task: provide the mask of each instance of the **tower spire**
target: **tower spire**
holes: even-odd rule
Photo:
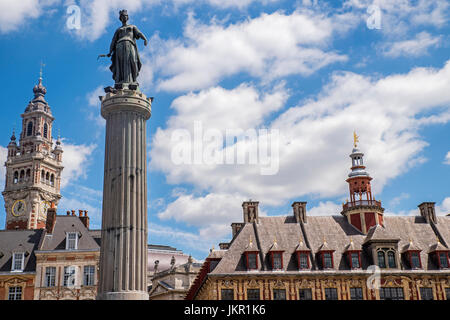
[[[42,79],[43,71],[43,68],[45,65],[42,61],[41,59],[40,68],[40,75],[39,79],[43,80]]]
[[[371,227],[378,224],[383,225],[383,219],[382,215],[384,210],[381,206],[381,202],[376,200],[372,195],[371,186],[372,177],[366,172],[363,160],[364,153],[358,148],[359,137],[354,130],[353,135],[353,148],[350,157],[352,161],[351,171],[348,175],[347,182],[349,186],[349,190],[350,200],[343,204],[343,210],[341,213],[348,218],[348,222],[364,233],[367,233]]]

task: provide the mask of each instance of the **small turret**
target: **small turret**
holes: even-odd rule
[[[350,156],[352,160],[352,165],[351,170],[346,181],[349,186],[350,200],[343,204],[343,210],[341,214],[347,217],[349,223],[364,234],[368,232],[370,228],[376,225],[383,225],[383,214],[384,210],[381,206],[381,202],[376,200],[372,195],[371,186],[371,181],[372,179],[365,169],[363,162],[364,153],[358,149],[357,143],[359,137],[354,132],[354,147]]]

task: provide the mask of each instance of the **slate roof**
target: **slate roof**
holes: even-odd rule
[[[44,231],[42,230],[2,230],[0,233],[0,272],[10,272],[12,265],[12,255],[14,251],[22,251],[29,254],[25,254],[24,268],[23,272],[36,272],[36,258],[34,253],[42,239]]]
[[[420,216],[384,216],[384,226],[372,227],[368,234],[364,235],[347,222],[346,218],[342,216],[308,216],[307,221],[302,229],[301,225],[295,221],[293,216],[279,216],[275,217],[259,217],[259,223],[246,223],[230,243],[228,250],[220,251],[221,260],[210,274],[232,274],[247,273],[243,251],[248,251],[249,239],[252,239],[252,244],[255,251],[259,251],[258,258],[259,271],[271,271],[270,257],[269,253],[276,238],[277,250],[283,250],[283,271],[298,271],[294,253],[302,240],[305,247],[311,248],[312,266],[317,269],[316,257],[319,250],[336,250],[333,254],[335,271],[351,271],[344,253],[348,250],[350,245],[352,250],[362,250],[361,259],[362,269],[366,269],[373,262],[368,250],[364,250],[369,242],[374,241],[382,242],[387,240],[398,244],[398,249],[401,254],[412,240],[414,246],[422,250],[420,254],[424,270],[435,270],[436,266],[430,258],[428,253],[430,247],[436,244],[436,233],[432,226]],[[445,242],[450,244],[450,217],[438,217],[438,222],[436,226]],[[210,253],[216,255],[216,250]]]
[[[47,233],[44,238],[40,247],[39,250],[43,251],[56,250],[66,250],[66,232],[79,232],[78,245],[78,249],[73,251],[92,250],[100,250],[100,247],[95,237],[98,237],[98,231],[89,231],[81,221],[78,216],[67,215],[57,215],[55,225],[52,233]]]

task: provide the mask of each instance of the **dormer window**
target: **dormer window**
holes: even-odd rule
[[[310,268],[309,256],[309,252],[307,251],[297,251],[297,258],[298,266],[299,270],[305,270]]]
[[[283,264],[282,251],[271,251],[270,254],[271,254],[272,268],[274,270],[282,270],[283,266]]]
[[[246,262],[247,270],[257,270],[258,268],[258,261],[257,256],[258,252],[253,251],[251,252],[245,252]]]
[[[390,248],[382,248],[377,250],[377,254],[378,266],[380,268],[397,268],[395,253],[394,249]]]
[[[361,268],[361,258],[359,249],[354,251],[348,251],[347,254],[347,258],[351,269],[356,269]]]
[[[449,257],[448,252],[444,252],[443,251],[439,252],[436,252],[438,256],[438,265],[440,269],[447,268],[449,268]]]
[[[434,260],[439,269],[448,269],[450,265],[449,260],[449,252],[448,248],[444,246],[440,243],[439,239],[438,238],[436,243],[430,246],[430,248],[429,252]]]
[[[334,266],[333,251],[323,251],[319,252],[319,261],[322,267],[322,269],[332,269]]]
[[[78,232],[68,232],[66,236],[66,250],[77,250],[78,244]]]
[[[18,272],[23,271],[24,269],[24,264],[25,256],[24,252],[15,252],[14,254],[13,252],[12,267],[11,271]]]

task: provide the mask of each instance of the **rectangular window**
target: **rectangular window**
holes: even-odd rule
[[[420,257],[418,252],[411,252],[411,268],[416,269],[421,268],[421,266]]]
[[[260,290],[258,289],[247,289],[247,300],[260,300]]]
[[[358,287],[353,287],[355,288],[350,288],[350,292],[351,300],[363,300],[363,295],[362,288]]]
[[[384,251],[378,251],[377,254],[378,264],[379,268],[386,268],[385,254]]]
[[[84,266],[84,270],[83,285],[88,286],[93,286],[94,284],[95,268],[96,267],[92,265],[90,266]]]
[[[299,253],[299,269],[308,269],[309,267],[308,259],[308,255],[309,254],[303,252]]]
[[[247,253],[247,267],[249,270],[253,269],[257,269],[257,254],[255,253]]]
[[[308,288],[309,289],[299,289],[299,299],[302,300],[312,300],[312,290]]]
[[[439,253],[440,268],[448,268],[449,266],[448,258],[447,253],[443,252]]]
[[[75,266],[66,266],[68,267],[64,267],[64,279],[63,286],[67,287],[71,287],[75,286],[75,281],[76,277],[75,272]]]
[[[326,268],[333,268],[332,257],[332,253],[326,252],[324,253],[323,254],[323,267]]]
[[[20,253],[14,253],[13,256],[12,267],[12,271],[23,271],[24,267],[24,253],[22,252]]]
[[[22,300],[22,287],[18,286],[14,287],[9,287],[8,298],[8,300]]]
[[[388,262],[389,268],[396,268],[395,253],[393,251],[389,251],[387,252],[388,258]]]
[[[284,289],[273,289],[273,300],[286,300],[286,290]]]
[[[69,232],[68,234],[67,232],[66,245],[66,250],[76,250],[77,248],[78,233],[74,232]]]
[[[46,267],[45,278],[45,286],[48,287],[53,287],[55,286],[56,272],[56,267]]]
[[[279,252],[274,252],[272,253],[273,261],[273,269],[276,270],[281,270],[282,268],[282,254]]]
[[[421,300],[434,300],[433,293],[433,291],[431,287],[421,287],[420,290]]]
[[[221,300],[234,300],[234,290],[232,289],[221,289]]]
[[[399,287],[384,287],[380,288],[380,299],[383,300],[404,300],[404,297],[403,288]]]
[[[325,300],[338,300],[337,288],[325,288]]]
[[[354,268],[360,268],[359,257],[359,253],[357,252],[352,252],[351,255],[351,267]]]

